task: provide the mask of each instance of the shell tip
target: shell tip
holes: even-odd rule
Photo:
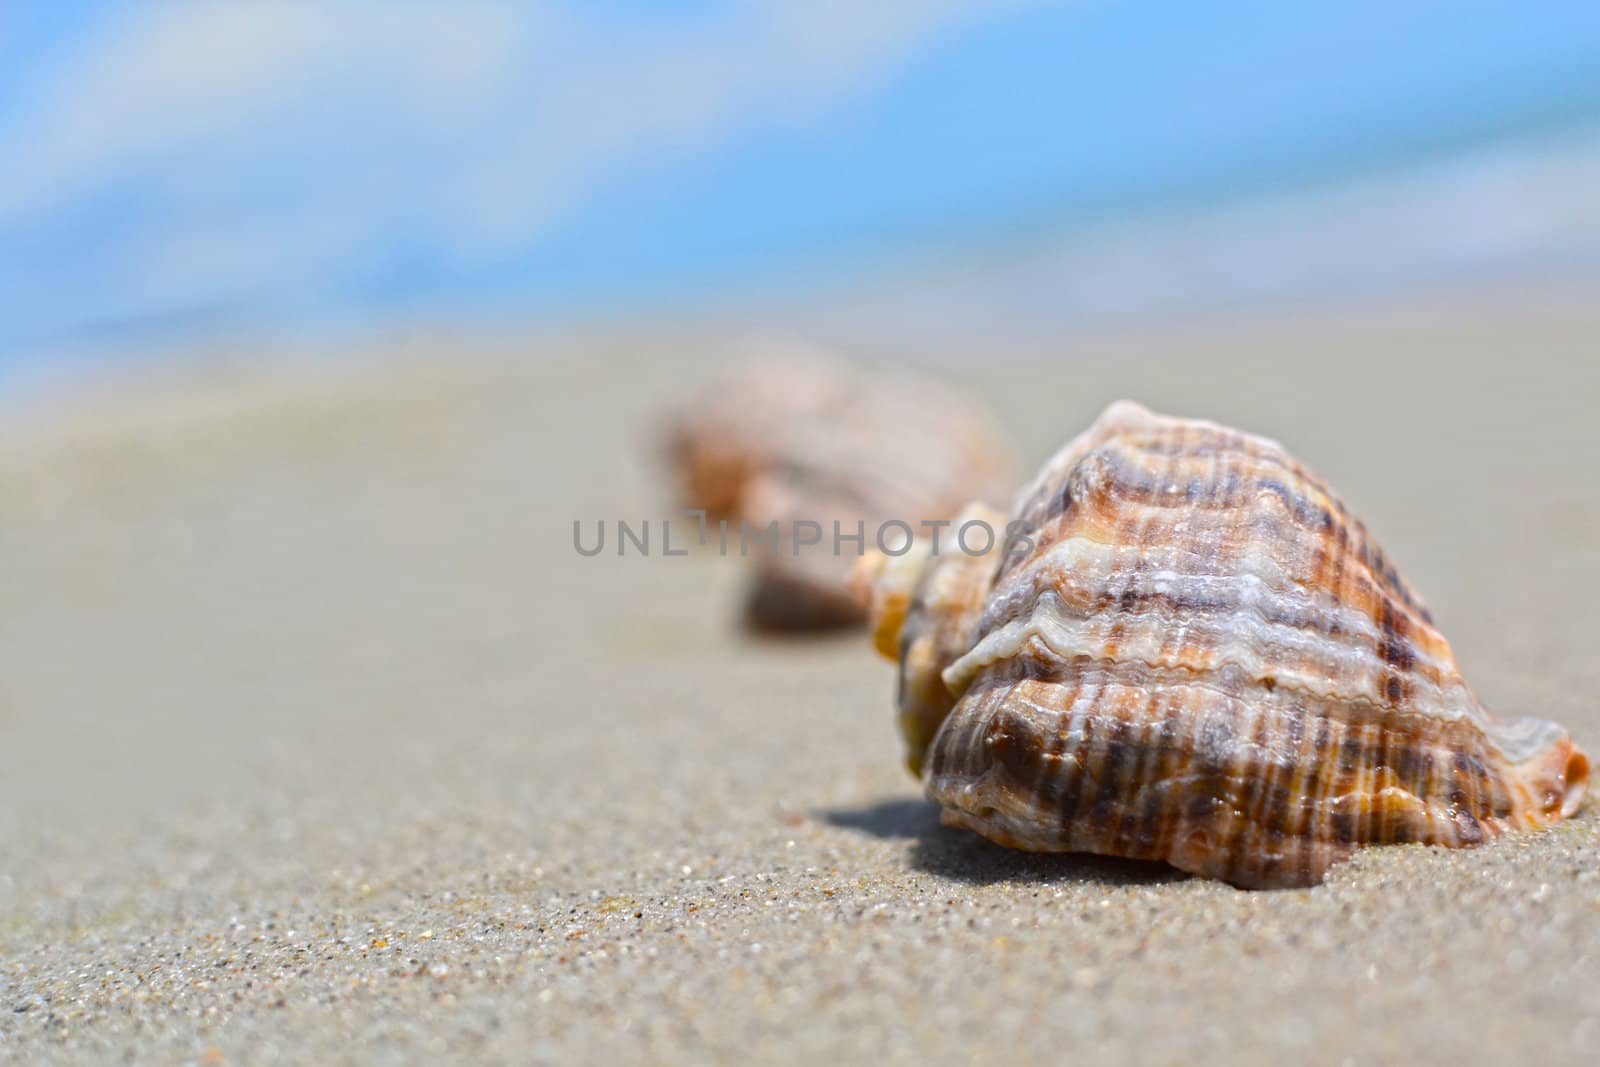
[[[867,551],[853,567],[850,580],[851,591],[857,602],[867,610],[875,649],[888,660],[898,660],[899,636],[918,580],[929,552],[929,544],[918,540],[906,551],[898,555],[891,555],[878,551]]]
[[[1564,786],[1560,811],[1563,818],[1569,818],[1576,814],[1582,803],[1587,792],[1590,773],[1590,766],[1586,754],[1580,749],[1573,747],[1567,758],[1564,775]]]

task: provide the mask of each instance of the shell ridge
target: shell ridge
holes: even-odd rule
[[[1274,440],[1229,432],[1201,420],[1163,419],[1144,413],[1152,422],[1152,434],[1163,421],[1171,424],[1174,441],[1163,451],[1153,450],[1149,439],[1140,438],[1124,445],[1103,441],[1074,458],[1062,478],[1069,484],[1075,481],[1090,485],[1118,485],[1121,507],[1192,508],[1223,513],[1238,506],[1232,495],[1178,494],[1173,467],[1188,433],[1198,428],[1207,436],[1221,439],[1207,451],[1214,467],[1225,452],[1240,453],[1252,444],[1269,447],[1248,453],[1257,467],[1264,461],[1282,471],[1292,485],[1249,471],[1252,499],[1307,530],[1324,533],[1335,530],[1341,543],[1351,544],[1367,570],[1372,588],[1392,595],[1414,621],[1431,624],[1432,617],[1422,597],[1401,578],[1379,544],[1318,477],[1296,461]],[[1153,476],[1149,459],[1166,459],[1169,469],[1164,477]],[[1047,498],[1053,495],[1038,489],[1031,496]],[[1134,481],[1133,472],[1145,472],[1145,476]]]
[[[1284,639],[1277,645],[1254,651],[1243,638],[1218,649],[1211,665],[1200,667],[1158,659],[1155,654],[1142,654],[1125,636],[1113,654],[1091,652],[1104,644],[1078,637],[1072,624],[1096,619],[1097,614],[1065,611],[1063,601],[1053,590],[1044,590],[1035,598],[1033,613],[1016,617],[971,645],[968,651],[944,670],[943,679],[952,692],[959,695],[974,676],[987,667],[1013,657],[1032,640],[1040,641],[1054,657],[1064,662],[1087,657],[1109,664],[1136,662],[1148,667],[1180,669],[1199,675],[1218,672],[1231,667],[1258,678],[1268,673],[1264,665],[1269,652],[1314,644],[1312,639],[1300,640],[1293,628],[1283,624],[1264,624],[1261,629],[1280,633]],[[1282,671],[1273,674],[1274,683],[1323,699],[1368,703],[1377,709],[1390,706],[1372,695],[1313,684],[1308,674]],[[1471,704],[1447,698],[1457,694],[1457,687],[1434,684],[1424,677],[1417,680],[1432,687],[1437,719],[1452,720],[1471,715]],[[1155,618],[1156,612],[1119,613],[1118,620]],[[1350,660],[1363,653],[1359,646],[1343,646]],[[1376,677],[1371,682],[1372,694],[1379,691]],[[1152,627],[1143,627],[1145,633],[1158,632]],[[1341,646],[1325,645],[1336,652]]]

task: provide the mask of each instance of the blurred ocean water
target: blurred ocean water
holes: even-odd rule
[[[1337,5],[1109,0],[1064,4],[943,0],[480,4],[320,5],[240,2],[223,5],[21,5],[0,20],[0,368],[12,369],[78,350],[118,351],[155,342],[223,336],[313,337],[339,328],[442,321],[511,328],[814,303],[882,323],[957,314],[1000,329],[1394,289],[1462,277],[1593,271],[1600,254],[1600,6],[1591,3],[1406,5],[1357,0]]]
[[[1005,235],[979,249],[963,249],[935,262],[923,261],[851,298],[835,301],[837,322],[854,332],[883,337],[907,332],[938,336],[953,329],[1002,339],[1248,308],[1340,304],[1464,284],[1571,285],[1600,275],[1600,125],[1546,131],[1286,189],[1107,218],[1062,232]]]

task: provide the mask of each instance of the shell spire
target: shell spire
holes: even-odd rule
[[[1587,789],[1588,759],[1559,725],[1537,719],[1495,720],[1478,703],[1427,608],[1365,529],[1317,477],[1274,442],[1208,422],[1165,417],[1121,401],[1057,454],[1018,497],[1003,546],[986,557],[931,554],[915,576],[906,564],[866,561],[857,584],[871,606],[878,647],[900,662],[899,716],[910,764],[951,823],[1001,843],[1033,851],[1084,851],[1166,861],[1182,869],[1253,887],[1313,885],[1359,845],[1406,842],[1469,847],[1508,831],[1540,829],[1576,811]]]

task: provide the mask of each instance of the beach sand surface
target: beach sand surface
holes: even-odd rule
[[[395,359],[164,368],[9,414],[0,451],[0,1063],[917,1063],[1584,1063],[1600,1041],[1600,818],[1595,801],[1558,829],[1455,852],[1412,846],[1365,850],[1313,890],[1250,893],[1148,863],[1010,852],[940,824],[903,768],[892,721],[892,672],[859,633],[792,641],[751,638],[734,627],[744,570],[709,551],[662,557],[659,524],[671,503],[649,461],[649,413],[693,388],[727,349],[711,331],[491,347],[472,358],[414,343]],[[1470,681],[1493,710],[1559,719],[1595,754],[1600,727],[1600,303],[1574,295],[1463,292],[1355,311],[1314,311],[933,353],[926,361],[995,407],[1032,468],[1119,396],[1276,436],[1335,485],[1430,602]],[[652,557],[578,556],[573,520],[653,519]]]

